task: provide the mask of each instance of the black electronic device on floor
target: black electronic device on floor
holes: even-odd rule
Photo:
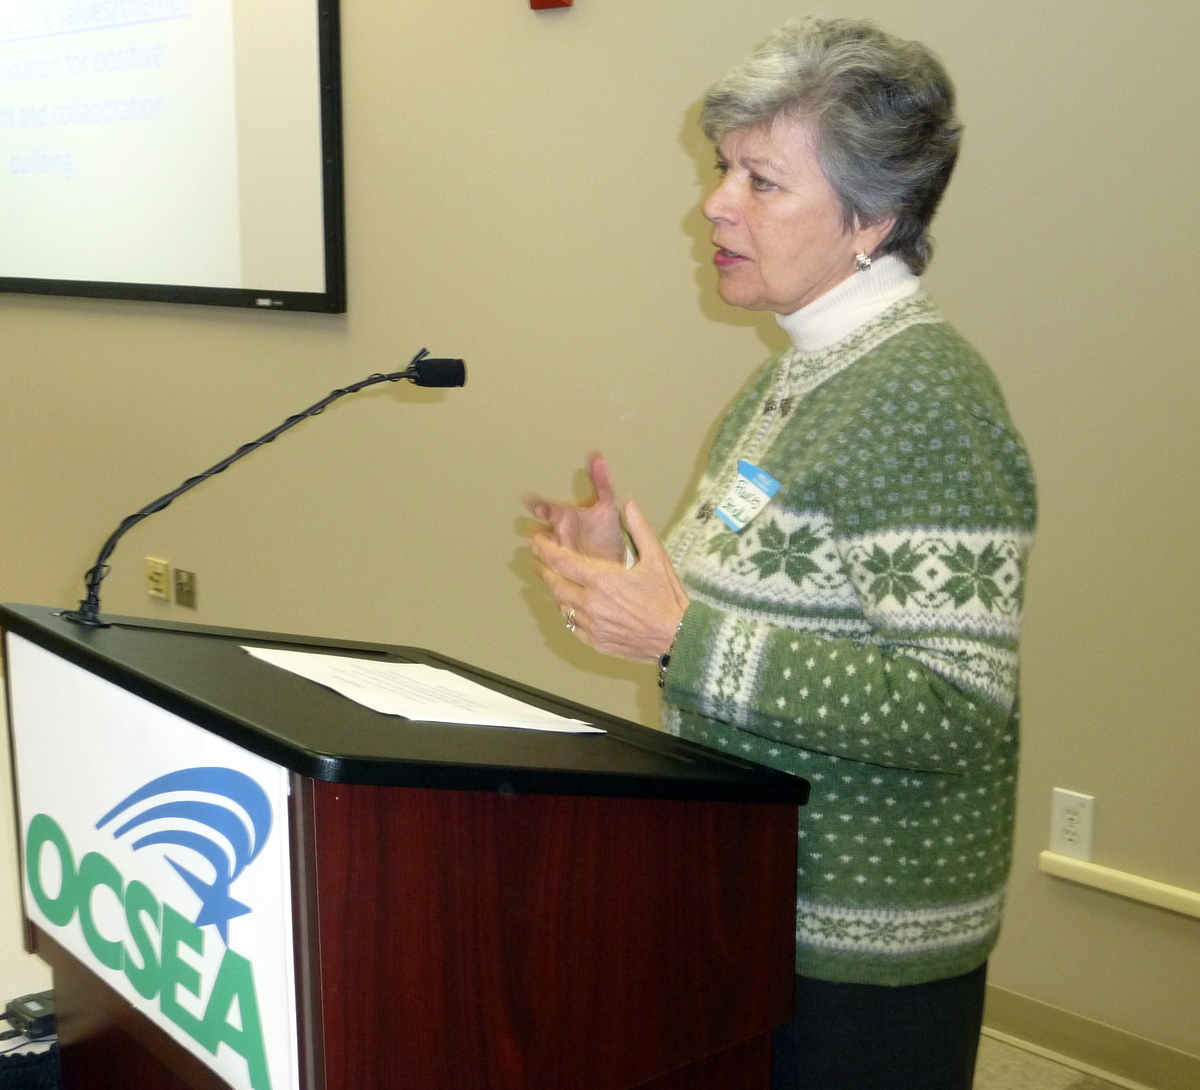
[[[4,1017],[14,1029],[30,1040],[37,1040],[56,1034],[54,994],[52,990],[32,993],[9,1001],[6,1005]]]
[[[62,1085],[57,1042],[52,1041],[57,1031],[53,990],[47,990],[18,997],[5,1003],[2,1017],[13,1028],[0,1036],[18,1042],[4,1047],[9,1051],[0,1051],[0,1090],[61,1090]]]

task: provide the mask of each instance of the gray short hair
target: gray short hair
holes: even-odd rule
[[[932,256],[928,228],[956,163],[962,128],[956,117],[954,87],[940,61],[925,45],[892,37],[867,21],[846,19],[824,20],[808,17],[790,20],[707,92],[701,117],[702,131],[715,145],[734,129],[768,127],[781,117],[813,124],[819,163],[842,203],[845,227],[873,223],[895,216],[896,223],[876,254],[896,253],[918,275]]]

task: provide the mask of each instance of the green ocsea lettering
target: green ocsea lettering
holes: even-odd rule
[[[50,922],[58,926],[66,926],[74,916],[77,902],[76,882],[77,878],[72,851],[61,827],[48,815],[38,814],[31,820],[26,839],[26,859],[27,875],[34,900]],[[41,862],[42,848],[52,846],[58,853],[61,865],[61,886],[57,897],[50,898],[41,883]]]
[[[163,905],[162,920],[162,941],[160,967],[160,1008],[163,1014],[192,1037],[203,1044],[202,1022],[178,1003],[176,988],[181,987],[199,999],[201,976],[196,968],[179,957],[179,945],[185,945],[199,954],[203,953],[204,933],[168,905]]]
[[[99,932],[92,916],[92,895],[98,886],[110,888],[120,903],[123,899],[123,880],[115,865],[99,853],[89,852],[84,856],[79,865],[77,885],[77,898],[81,929],[88,947],[100,963],[114,970],[120,970],[123,966],[124,948],[121,940],[106,939]]]
[[[86,853],[76,869],[72,849],[62,828],[50,816],[40,813],[31,820],[26,839],[26,874],[33,899],[51,924],[66,928],[78,910],[80,926],[87,947],[101,965],[123,972],[136,992],[145,999],[157,997],[162,1014],[214,1055],[222,1043],[244,1059],[253,1090],[272,1090],[251,961],[229,949],[225,949],[202,1017],[197,1017],[179,1002],[178,988],[199,1000],[203,991],[201,971],[180,955],[181,946],[203,956],[205,933],[168,904],[161,904],[146,884],[136,880],[126,885],[116,866],[99,852]],[[101,933],[93,917],[92,898],[99,887],[107,887],[123,905],[130,947],[123,938],[108,938]],[[49,896],[42,881],[42,856],[50,848],[57,853],[62,880],[56,896]]]
[[[232,951],[225,951],[205,1012],[201,1036],[196,1037],[211,1052],[215,1053],[219,1044],[223,1042],[245,1059],[253,1090],[270,1090],[270,1082],[264,1049],[260,1018],[250,961]],[[230,1023],[229,1016],[236,999],[240,1028]]]
[[[136,880],[128,884],[125,893],[125,913],[130,936],[141,958],[140,966],[127,950],[124,961],[124,972],[133,987],[144,999],[152,999],[159,992],[160,970],[157,951],[147,931],[145,919],[149,919],[156,931],[161,931],[162,912],[160,905],[147,886]]]

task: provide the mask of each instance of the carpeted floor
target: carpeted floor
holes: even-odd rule
[[[1120,1090],[1115,1084],[1102,1080],[985,1036],[982,1040],[976,1070],[974,1090]]]
[[[976,1071],[974,1090],[1121,1090],[1115,1084],[1096,1078],[985,1036],[982,1040]],[[29,1056],[0,1065],[0,1090],[51,1090],[59,1086],[56,1069],[51,1070],[49,1065],[37,1064],[37,1070],[27,1065],[41,1058]]]

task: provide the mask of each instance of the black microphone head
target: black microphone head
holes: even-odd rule
[[[427,358],[417,360],[411,369],[415,372],[412,380],[416,385],[426,387],[460,387],[465,385],[465,365],[462,359]]]

